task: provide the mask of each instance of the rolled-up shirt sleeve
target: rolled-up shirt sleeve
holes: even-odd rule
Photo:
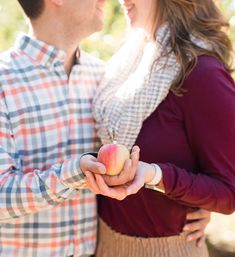
[[[80,156],[54,164],[46,170],[40,170],[35,168],[35,170],[31,172],[24,171],[21,167],[21,160],[15,146],[13,136],[11,131],[6,108],[2,102],[0,105],[0,215],[0,222],[10,221],[13,219],[43,210],[47,208],[52,207],[59,204],[76,192],[79,187],[82,187],[84,176],[79,167]]]

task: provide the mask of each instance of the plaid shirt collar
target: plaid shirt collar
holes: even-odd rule
[[[17,38],[15,45],[15,49],[18,49],[22,51],[27,54],[30,58],[38,63],[43,66],[50,67],[52,67],[55,63],[59,62],[63,63],[65,59],[66,55],[66,53],[62,50],[52,45],[50,45],[44,42],[37,39],[33,38],[26,34],[22,33],[20,33]],[[80,53],[79,48],[76,53],[76,58],[75,63],[79,63],[79,59]]]

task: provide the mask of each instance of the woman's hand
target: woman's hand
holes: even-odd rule
[[[120,200],[123,200],[126,196],[137,193],[145,184],[152,180],[155,174],[155,169],[153,165],[140,161],[138,161],[139,157],[139,148],[134,146],[131,156],[131,160],[126,161],[124,168],[120,175],[114,176],[101,175],[97,174],[93,174],[89,171],[85,172],[87,178],[86,183],[88,187],[93,193],[98,194],[106,195],[106,196]]]
[[[139,161],[135,176],[132,182],[127,187],[127,194],[129,195],[137,193],[145,184],[151,181],[155,175],[155,171],[156,173],[154,166],[145,162]]]
[[[188,223],[184,226],[183,230],[188,232],[186,238],[187,242],[188,241],[196,240],[196,243],[198,247],[201,247],[205,239],[205,232],[204,232],[207,225],[210,221],[211,213],[208,211],[201,209],[200,209],[193,212],[187,214],[187,221],[191,222],[189,223]]]

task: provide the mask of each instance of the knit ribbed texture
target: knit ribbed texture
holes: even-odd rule
[[[97,89],[96,94],[93,100],[93,114],[97,124],[98,134],[104,144],[111,143],[114,139],[120,144],[124,144],[129,150],[133,146],[145,120],[149,117],[164,99],[167,95],[173,83],[180,73],[182,68],[170,44],[171,32],[169,25],[165,23],[157,30],[156,34],[155,41],[150,41],[142,31],[136,32],[108,62],[105,74]],[[198,36],[191,35],[191,39],[194,44],[204,49],[210,49],[210,46]]]
[[[191,242],[186,242],[185,237],[185,232],[180,235],[167,237],[157,238],[148,238],[132,237],[115,232],[111,230],[109,226],[101,220],[99,220],[99,226],[98,245],[95,257],[209,257],[208,253],[207,248],[205,244],[200,248],[196,247],[195,241]]]

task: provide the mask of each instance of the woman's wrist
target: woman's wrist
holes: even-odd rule
[[[151,174],[148,179],[148,180],[144,183],[148,185],[152,185],[154,186],[159,184],[162,179],[162,171],[161,169],[157,164],[153,163],[148,165],[152,166],[151,167],[150,171],[148,172],[152,172],[149,174]]]
[[[143,162],[141,162],[145,171],[144,173],[145,179],[145,184],[148,184],[155,176],[155,169],[151,164]]]

